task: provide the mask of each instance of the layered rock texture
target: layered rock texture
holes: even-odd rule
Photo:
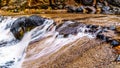
[[[59,38],[54,40],[52,41],[51,36],[46,38],[43,38],[43,39],[37,42],[33,43],[28,46],[26,54],[27,54],[24,62],[22,66],[24,67],[22,68],[118,68],[120,67],[120,63],[118,62],[117,58],[120,53],[119,54],[120,49],[119,46],[115,47],[111,46],[111,44],[103,40],[98,38],[94,38],[82,37],[75,40],[67,44],[62,44],[62,42],[65,43],[69,42],[71,40],[65,41],[63,41],[59,42]],[[59,18],[56,18],[58,15],[56,17],[54,16],[49,16],[52,18],[57,22],[57,25],[61,23],[62,21],[69,20],[74,20],[79,22],[83,22],[84,24],[88,24],[97,25],[105,27],[110,27],[110,29],[114,31],[114,26],[119,26],[119,22],[120,22],[119,16],[115,16],[109,15],[108,16],[102,15],[94,15],[92,16],[88,15],[84,16],[78,15],[74,15],[75,17],[73,18],[70,14],[69,17],[66,15],[65,14],[63,19],[63,16],[59,16]],[[104,36],[109,36],[113,38],[119,39],[119,37],[120,36],[116,35],[120,33],[116,33],[109,31],[102,34],[106,35]],[[62,48],[58,49],[55,47],[60,46],[61,46],[64,45]],[[58,51],[48,52],[52,49],[53,50],[57,49],[56,50]],[[56,42],[54,41],[58,41],[58,44],[55,46],[54,46]],[[53,42],[50,43],[49,39],[50,40]],[[62,34],[65,33],[64,31]],[[119,31],[118,28],[117,31]],[[45,50],[45,54],[44,52]],[[72,36],[71,37],[72,39]],[[47,41],[49,42],[46,42]],[[53,49],[52,48],[53,46]]]

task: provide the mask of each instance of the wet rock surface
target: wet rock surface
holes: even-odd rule
[[[0,16],[0,21],[1,23],[4,18],[3,16]]]
[[[114,50],[110,48],[112,47],[108,45],[108,44],[100,42],[101,41],[95,40],[97,41],[93,40],[88,40],[87,38],[83,38],[81,39],[80,39],[76,41],[73,43],[67,45],[58,51],[57,53],[50,56],[49,54],[49,56],[45,56],[30,62],[30,61],[25,62],[23,65],[24,68],[28,68],[30,66],[32,68],[36,67],[37,68],[51,68],[55,67],[59,68],[63,67],[70,68],[79,67],[77,68],[81,67],[88,68],[94,67],[95,68],[99,67],[112,68],[114,68],[112,67],[118,68],[114,66],[116,65],[114,62],[114,61],[117,57],[118,56],[114,54]],[[50,60],[47,62],[45,61]],[[32,47],[34,44],[31,46]],[[39,44],[38,42],[37,44]]]
[[[30,18],[26,17],[21,17],[14,21],[10,29],[10,30],[13,34],[15,37],[15,38],[20,40],[23,36],[25,33],[25,32],[29,31],[35,27],[42,25],[44,23],[45,19],[41,17],[36,15],[31,15],[33,16],[28,17]]]
[[[58,31],[60,35],[62,35],[66,37],[67,36],[71,35],[75,35],[80,32],[87,33],[91,34],[92,35],[96,36],[96,38],[108,43],[111,45],[113,46],[111,47],[115,47],[120,45],[120,42],[116,40],[119,40],[116,38],[117,39],[114,38],[116,34],[117,35],[116,31],[116,27],[114,26],[105,27],[96,25],[88,24],[84,24],[80,22],[76,22],[68,21],[63,23],[59,25],[58,24],[56,31]],[[72,23],[67,23],[70,22]]]
[[[71,23],[64,22],[65,24],[61,23],[63,24],[58,25],[56,31],[57,31],[61,34],[65,35],[66,36],[70,34],[71,34],[75,35],[78,30],[74,27],[78,27],[79,28],[80,26],[84,27],[84,26],[90,30],[87,30],[87,29],[83,32],[89,32],[93,34],[96,33],[97,35],[95,39],[91,39],[84,37],[80,38],[82,39],[77,39],[77,40],[68,44],[60,49],[60,50],[53,54],[47,55],[40,57],[37,59],[25,61],[23,65],[24,68],[30,68],[28,67],[35,68],[55,68],[53,67],[60,68],[77,68],[75,67],[79,68],[83,67],[84,68],[99,68],[97,67],[104,68],[118,68],[120,67],[119,63],[114,60],[116,60],[118,56],[118,51],[116,54],[116,50],[113,48],[119,46],[119,42],[114,39],[115,36],[117,36],[115,27],[111,27],[111,25],[104,26],[106,25],[103,20],[102,25],[95,25],[97,19],[100,19],[98,18],[93,18],[94,20],[95,21],[90,24],[91,23],[85,23],[85,20],[84,23],[78,22],[80,23],[74,23],[72,20]],[[30,57],[32,54],[30,49],[32,49],[36,51],[35,53],[39,52],[36,50],[39,49],[41,50],[41,44],[45,41],[40,41],[32,44],[28,47],[27,55],[26,59]],[[73,31],[71,30],[72,28],[73,30]],[[104,16],[103,18],[105,19]],[[87,22],[89,21],[88,19]],[[99,24],[101,24],[100,22]],[[44,40],[46,40],[45,38]]]
[[[27,49],[26,53],[26,57],[22,68],[65,68],[82,68],[80,67],[87,68],[99,68],[97,67],[104,68],[119,68],[120,66],[118,62],[119,61],[119,57],[118,55],[120,51],[116,52],[115,48],[119,48],[116,50],[120,50],[119,43],[119,39],[117,35],[119,34],[118,29],[116,29],[119,24],[119,17],[115,16],[99,16],[101,17],[95,16],[88,16],[81,18],[83,16],[79,16],[72,15],[72,19],[71,17],[66,16],[66,18],[59,22],[57,22],[53,25],[56,26],[55,32],[59,32],[60,35],[64,35],[64,37],[56,37],[59,35],[56,35],[53,37],[50,36],[40,39],[41,40],[30,44]],[[26,27],[32,25],[27,23],[25,18],[29,19],[31,17],[32,20],[32,21],[30,20],[31,24],[33,22],[35,23],[34,19],[35,20],[38,22],[44,21],[44,18],[39,18],[35,16],[36,17],[32,16],[28,17],[23,18],[18,21],[19,20],[15,20],[23,24],[26,24],[25,28]],[[85,34],[89,33],[90,35],[94,35],[94,38],[90,38],[86,35],[76,39],[73,38],[76,37],[77,33],[81,33]],[[6,66],[12,65],[13,62],[14,64],[14,61],[9,61],[11,62],[6,63]],[[52,27],[51,25],[49,30],[52,30],[53,26]],[[51,51],[55,49],[59,51]],[[66,44],[62,44],[64,43],[67,43],[68,42],[70,43]],[[60,49],[59,46],[62,46]],[[42,24],[44,23],[40,23],[38,24]],[[72,40],[74,40],[74,41],[70,42]],[[116,63],[116,59],[118,59],[117,61]],[[106,18],[109,17],[110,19]],[[56,18],[54,17],[53,17],[54,19]],[[20,26],[21,27],[19,24],[18,27]],[[45,34],[41,35],[44,36],[44,35]],[[16,26],[15,28],[17,28]],[[6,44],[5,42],[4,44]],[[53,45],[54,43],[54,47]],[[73,17],[74,16],[74,19]],[[69,21],[66,21],[67,20]],[[49,52],[50,51],[52,52]],[[46,55],[43,55],[44,54]]]
[[[73,35],[77,34],[80,27],[81,26],[83,25],[79,23],[77,23],[71,22],[71,24],[66,22],[65,23],[61,25],[61,24],[57,26],[59,27],[55,30],[58,31],[60,35],[64,34],[63,35],[69,34],[73,34]],[[68,22],[69,22],[69,21],[68,20]],[[60,26],[61,26],[61,27],[60,28]]]
[[[117,59],[116,60],[116,61],[120,61],[120,54]]]

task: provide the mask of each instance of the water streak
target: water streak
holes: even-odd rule
[[[54,21],[50,19],[46,19],[46,20],[43,25],[37,27],[33,29],[29,32],[26,33],[21,41],[16,40],[13,35],[10,31],[10,28],[13,23],[17,18],[7,17],[0,23],[0,68],[4,67],[11,68],[21,68],[22,63],[25,61],[34,60],[46,55],[50,55],[53,54],[59,50],[64,46],[70,43],[75,41],[80,38],[86,36],[89,38],[93,38],[95,37],[94,34],[89,33],[85,33],[86,28],[87,29],[85,25],[84,26],[80,26],[78,30],[78,34],[76,35],[70,35],[66,38],[65,38],[61,35],[58,34],[60,33],[56,31],[56,26],[51,27],[53,24],[54,26]],[[31,43],[32,43],[36,41],[40,41],[38,40],[42,41],[44,41],[37,46],[39,47],[34,47],[34,48],[29,51],[28,53],[32,54],[31,56],[27,58],[25,58],[26,54],[26,50],[30,42]],[[70,24],[75,22],[67,21],[67,23],[65,23],[63,27],[60,28],[66,27],[69,23]],[[36,53],[36,48],[39,50]],[[33,54],[31,53],[35,53]]]

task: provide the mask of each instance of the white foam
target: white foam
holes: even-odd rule
[[[85,33],[85,28],[86,30],[85,26],[80,28],[82,32],[80,32],[76,35],[68,35],[70,36],[66,38],[60,37],[60,38],[56,36],[59,34],[59,33],[55,31],[56,26],[55,26],[50,30],[49,28],[53,23],[55,21],[51,20],[46,20],[43,25],[37,27],[31,30],[30,32],[26,33],[21,41],[10,46],[8,46],[0,47],[0,66],[6,65],[5,64],[5,63],[13,60],[14,62],[14,64],[9,68],[21,68],[21,66],[23,62],[24,61],[33,60],[39,58],[43,56],[52,54],[56,52],[60,49],[67,44],[71,43],[72,42],[73,42],[79,38],[86,36],[90,38],[94,38],[94,36],[88,33]],[[11,24],[18,18],[13,18],[9,17],[5,19],[0,24],[0,41],[4,40],[9,41],[13,39],[14,39],[14,37],[10,31],[10,27],[6,29],[6,26],[11,26]],[[25,52],[27,47],[30,42],[35,42],[33,41],[40,40],[42,38],[49,37],[47,36],[52,36],[48,38],[45,41],[39,45],[43,46],[39,48],[43,49],[41,50],[36,54],[35,54],[28,58],[24,60],[24,58],[26,54]],[[36,49],[31,49],[31,52],[34,52],[35,50]],[[67,24],[74,23],[69,21],[68,21]],[[51,31],[48,31],[49,30]]]
[[[26,34],[25,35],[21,41],[19,43],[11,45],[12,46],[8,46],[0,47],[0,67],[5,66],[7,62],[14,61],[13,64],[12,64],[9,66],[7,67],[12,68],[21,68],[21,66],[25,56],[25,51],[29,43],[30,42],[35,40],[41,37],[52,35],[52,34],[51,32],[53,32],[55,29],[56,28],[50,32],[49,31],[48,34],[44,35],[47,31],[47,30],[49,27],[49,26],[53,24],[53,20],[46,20],[43,25],[43,27],[44,28],[40,29],[42,27],[37,27]],[[5,41],[9,41],[13,39],[14,39],[14,37],[10,31],[10,27],[6,29],[7,24],[8,25],[11,26],[11,25],[16,18],[14,19],[15,18],[11,18],[7,17],[9,18],[3,20],[1,24],[0,22],[0,29],[1,27],[0,32],[1,35],[0,36],[0,41],[5,40]],[[33,39],[32,36],[35,36]]]

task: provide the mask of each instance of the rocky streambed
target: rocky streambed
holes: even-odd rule
[[[95,15],[83,14],[85,15],[79,14],[81,15],[75,14],[60,14],[56,15],[48,14],[44,14],[40,16],[47,18],[46,22],[42,26],[39,26],[35,28],[26,34],[25,35],[21,41],[17,41],[17,43],[12,45],[14,51],[14,47],[16,48],[18,48],[18,55],[15,55],[10,58],[14,57],[17,59],[21,58],[19,57],[15,57],[16,56],[21,56],[22,53],[23,55],[23,57],[21,62],[20,63],[22,68],[119,68],[120,66],[119,59],[120,49],[119,30],[120,22],[119,15]],[[2,47],[7,49],[6,46],[4,46]],[[13,54],[17,54],[17,49],[16,50],[16,52]],[[4,51],[0,52],[2,56],[2,54]],[[30,41],[35,41],[31,43]],[[14,21],[16,20],[18,19],[14,19]],[[11,46],[7,46],[8,48]],[[9,68],[9,66],[5,66],[7,67]],[[13,62],[18,62],[16,61],[15,61]],[[21,66],[17,65],[18,66],[20,67]],[[16,67],[17,66],[13,67],[16,68]],[[11,18],[12,19],[15,17]],[[37,37],[37,42],[36,40]],[[32,36],[31,34],[32,32]],[[29,46],[28,44],[29,42]]]
[[[111,44],[116,44],[115,40],[118,41],[119,35],[119,33],[116,28],[117,27],[119,26],[119,20],[120,22],[119,16],[109,15],[98,15],[100,16],[94,15],[84,15],[86,16],[78,15],[66,15],[63,16],[65,17],[59,16],[54,17],[48,16],[54,19],[56,21],[59,28],[57,30],[59,33],[60,34],[64,36],[61,36],[67,39],[68,38],[73,38],[73,37],[66,34],[69,34],[76,35],[77,31],[77,27],[82,26],[83,29],[86,28],[83,26],[87,25],[86,27],[90,28],[92,28],[92,30],[85,30],[84,34],[85,33],[90,32],[93,37],[93,38],[88,37],[87,35],[85,36],[80,37],[75,40],[71,42],[68,41],[70,41],[70,39],[66,41],[61,41],[61,43],[69,42],[70,43],[66,44],[57,44],[53,47],[55,48],[60,45],[64,45],[64,46],[60,48],[57,52],[53,53],[46,54],[35,59],[34,58],[33,56],[37,54],[41,54],[41,52],[45,49],[49,51],[49,47],[50,47],[55,44],[58,39],[59,38],[55,38],[55,39],[56,40],[49,44],[45,42],[45,41],[49,40],[46,38],[41,41],[35,42],[37,43],[30,44],[30,46],[28,46],[26,60],[23,65],[23,67],[27,68],[31,67],[32,68],[119,68],[120,66],[118,57],[119,53],[119,46],[115,47]],[[102,28],[103,32],[100,33],[100,35],[96,36],[94,34],[96,31],[96,33],[100,31],[101,30],[95,30],[94,32],[94,28]],[[78,23],[71,24],[64,27],[67,24],[60,24],[66,22],[64,21],[76,22]],[[114,40],[113,42],[111,41],[110,43],[110,37]],[[48,48],[44,46],[49,46]],[[79,26],[77,24],[79,23],[80,24]],[[108,40],[109,37],[109,42]],[[42,44],[45,43],[47,44]],[[32,48],[32,52],[31,50]]]

